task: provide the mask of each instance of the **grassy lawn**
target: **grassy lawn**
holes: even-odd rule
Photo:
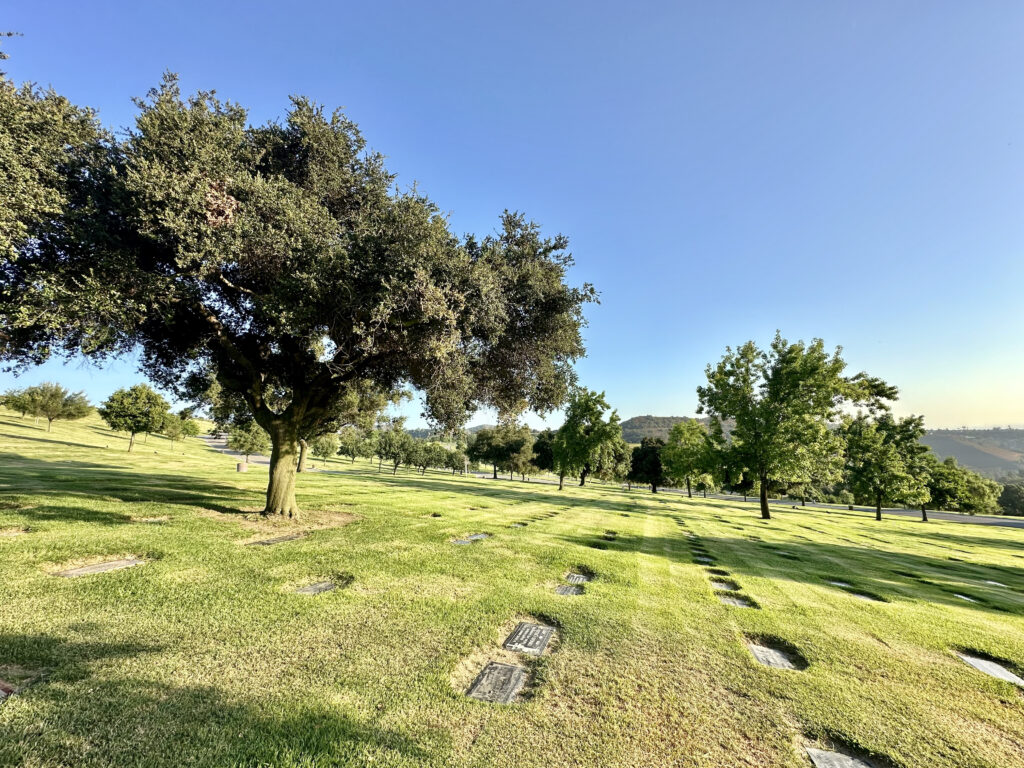
[[[0,410],[0,679],[32,683],[0,705],[0,764],[32,766],[808,766],[801,746],[832,742],[880,758],[878,765],[1007,768],[1024,765],[1024,695],[1016,688],[963,664],[953,651],[970,650],[1024,665],[1024,531],[894,518],[876,524],[869,514],[779,509],[773,521],[759,521],[754,507],[603,487],[569,488],[406,472],[378,474],[371,462],[331,461],[332,472],[300,476],[300,522],[264,521],[250,513],[262,503],[264,468],[237,475],[232,458],[210,451],[196,439],[174,445],[156,436],[126,453],[127,438],[106,431],[96,418],[44,427]],[[489,659],[527,665],[531,679],[521,701],[506,707],[468,699],[463,692]],[[517,620],[531,617],[558,627],[552,650],[536,660],[500,649]],[[800,654],[806,669],[777,670],[757,664],[744,638],[766,639]],[[116,557],[142,557],[145,565],[70,580],[53,572]],[[711,578],[731,579],[758,608],[725,606],[712,591]],[[596,576],[580,597],[553,592],[570,569],[588,569]],[[295,594],[296,588],[327,579],[347,586],[314,596]],[[296,530],[308,535],[272,546],[243,545]],[[450,541],[478,531],[491,536],[462,547]],[[718,575],[696,561],[705,551]]]

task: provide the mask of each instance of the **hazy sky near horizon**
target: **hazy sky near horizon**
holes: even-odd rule
[[[843,348],[851,371],[866,370],[901,387],[900,413],[923,413],[930,427],[1024,424],[1024,4],[1018,2],[900,1],[683,3],[526,2],[216,3],[184,0],[176,3],[68,2],[5,4],[2,27],[24,34],[3,43],[9,77],[52,86],[75,102],[95,107],[106,126],[124,127],[134,119],[132,97],[143,96],[167,70],[179,73],[184,90],[210,89],[249,108],[253,123],[283,117],[291,94],[305,94],[330,107],[342,106],[405,184],[415,182],[447,212],[455,232],[491,233],[503,208],[523,210],[550,234],[567,234],[577,261],[571,279],[594,283],[602,304],[588,308],[587,358],[578,363],[581,384],[603,391],[622,415],[693,415],[705,365],[750,338],[767,344],[777,328],[789,339],[820,337]],[[53,378],[100,400],[115,388],[143,380],[130,360],[99,369],[53,362],[17,378],[0,373],[0,389]],[[418,407],[409,406],[410,423],[419,424]]]

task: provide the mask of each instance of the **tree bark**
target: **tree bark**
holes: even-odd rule
[[[881,521],[882,519],[881,507],[882,503],[882,498],[880,494],[876,498],[876,521]]]
[[[703,494],[703,498],[706,499],[707,497],[707,492],[706,488],[702,490]]]
[[[585,468],[581,470],[579,486],[584,488],[586,478],[589,471]]]
[[[498,479],[497,472],[497,468],[496,464],[492,464],[493,478],[491,478],[496,480]]]
[[[771,519],[768,503],[768,488],[767,477],[762,475],[760,479],[760,491],[759,495],[761,515],[761,519]]]
[[[928,519],[926,505],[922,505],[921,509],[922,515],[922,521],[924,522],[928,522]]]
[[[47,432],[51,432],[52,431],[52,427],[53,419],[48,419],[48,427]]]
[[[295,488],[298,454],[297,446],[298,440],[295,428],[291,425],[278,422],[271,425],[270,433],[272,445],[269,470],[269,481],[266,498],[265,515],[274,514],[291,517],[298,517],[299,511],[295,497]]]
[[[565,477],[564,473],[560,473],[559,476],[559,490],[563,490],[564,484],[564,477]]]
[[[691,482],[689,477],[687,477],[686,482],[688,498],[692,498],[691,486]]]
[[[651,489],[652,493],[657,493],[657,483],[651,483]]]
[[[131,452],[134,444],[135,438],[135,434],[133,431],[130,435],[130,440],[128,448],[128,452]]]
[[[300,473],[305,471],[306,467],[306,458],[308,449],[308,445],[307,441],[303,439],[298,439],[299,449],[296,471]]]

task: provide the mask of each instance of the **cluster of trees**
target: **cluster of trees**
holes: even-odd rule
[[[839,348],[829,355],[821,341],[790,343],[777,334],[768,350],[759,349],[752,341],[727,353],[717,365],[706,368],[708,384],[697,389],[701,412],[708,414],[709,427],[692,420],[674,425],[668,440],[645,439],[635,456],[632,477],[652,484],[681,485],[706,491],[717,488],[759,496],[762,517],[769,518],[768,497],[773,494],[871,504],[880,520],[883,503],[920,508],[926,520],[928,507],[976,513],[996,511],[1002,486],[956,464],[955,460],[939,461],[920,440],[925,433],[922,416],[896,417],[890,411],[897,389],[863,372],[847,377]]]
[[[36,419],[43,418],[47,419],[47,431],[51,431],[54,420],[75,420],[83,418],[92,412],[92,408],[83,392],[71,392],[57,383],[45,382],[41,384],[19,389],[9,389],[0,399],[0,403],[9,409],[19,413],[22,417],[31,416]]]
[[[99,414],[112,430],[129,433],[130,437],[128,451],[132,450],[137,435],[162,434],[173,443],[182,438],[198,436],[200,429],[199,424],[187,409],[178,414],[170,413],[170,406],[164,398],[147,385],[141,384],[117,390],[97,408]]]

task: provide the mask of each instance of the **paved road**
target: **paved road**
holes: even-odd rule
[[[214,438],[208,435],[201,435],[200,438],[209,447],[217,451],[237,458],[241,461],[245,461],[245,456],[228,448],[226,442],[226,437]],[[269,458],[255,454],[251,454],[248,459],[249,464],[269,466]]]

